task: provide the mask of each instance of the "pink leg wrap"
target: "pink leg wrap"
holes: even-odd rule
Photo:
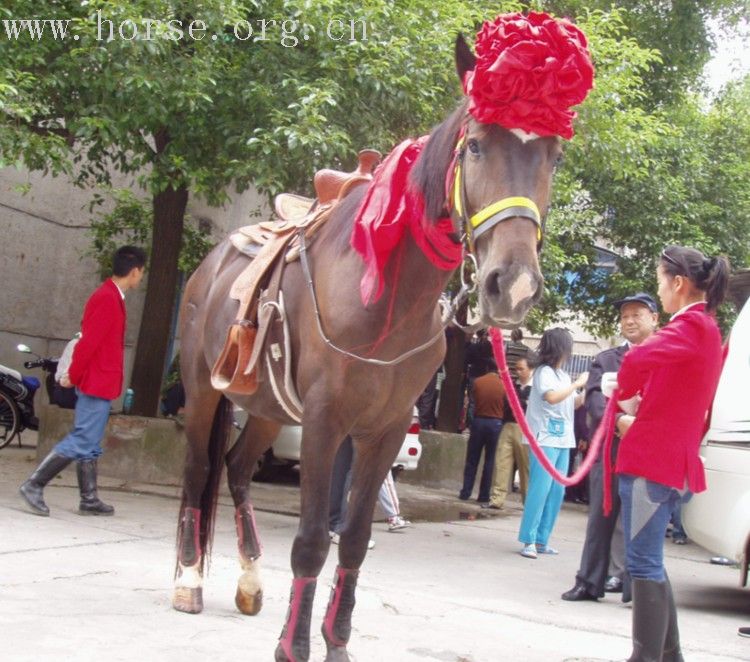
[[[283,652],[289,662],[305,662],[309,657],[309,643],[311,614],[317,578],[313,577],[293,578],[288,614],[285,625],[282,631],[276,656],[277,659],[285,659],[279,657],[279,651]]]
[[[240,557],[248,561],[253,561],[260,557],[262,553],[262,547],[256,525],[253,508],[250,503],[245,503],[236,508],[235,515],[235,519]]]
[[[355,601],[354,597],[359,571],[358,569],[347,569],[336,566],[335,579],[323,624],[323,634],[328,644],[335,646],[347,646],[351,631],[351,616]]]
[[[178,552],[178,559],[181,564],[185,566],[192,566],[199,562],[201,557],[202,551],[200,545],[200,525],[201,513],[200,509],[185,507],[180,524],[180,538]]]

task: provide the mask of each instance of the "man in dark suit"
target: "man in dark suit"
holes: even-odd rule
[[[43,490],[50,480],[72,462],[76,461],[81,500],[79,514],[112,515],[115,508],[102,502],[97,496],[97,459],[102,453],[101,442],[110,412],[111,401],[119,397],[122,389],[126,314],[124,299],[126,290],[137,288],[143,276],[146,258],[145,254],[139,247],[125,246],[117,250],[113,259],[113,276],[105,281],[90,297],[85,306],[81,326],[82,335],[75,346],[68,374],[62,376],[60,383],[65,388],[75,386],[78,397],[75,408],[75,421],[73,430],[57,444],[20,488],[20,493],[26,504],[34,514],[49,516],[49,510],[43,499]]]
[[[589,477],[589,509],[586,535],[581,560],[574,587],[561,595],[566,601],[596,600],[604,596],[613,534],[619,516],[620,502],[616,475],[612,474],[611,495],[612,510],[607,517],[602,511],[603,493],[603,466],[600,455],[593,465]],[[658,319],[656,302],[647,293],[638,293],[613,303],[619,312],[621,333],[626,342],[621,346],[603,351],[596,356],[590,368],[585,401],[591,434],[598,428],[606,407],[606,400],[601,389],[602,375],[608,372],[617,372],[630,346],[640,344],[655,331]],[[612,445],[612,464],[616,458],[619,439],[616,435]]]

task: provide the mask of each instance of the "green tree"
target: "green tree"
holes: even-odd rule
[[[597,71],[597,88],[582,108],[577,135],[568,148],[565,167],[558,176],[554,204],[549,218],[550,240],[545,247],[543,269],[547,285],[546,296],[528,322],[535,331],[561,320],[561,311],[576,311],[590,330],[606,336],[615,332],[615,317],[607,303],[633,290],[655,291],[654,270],[659,253],[669,243],[691,244],[711,254],[726,253],[738,268],[747,264],[750,219],[745,211],[748,156],[747,83],[735,83],[714,103],[701,96],[701,71],[709,55],[708,19],[721,20],[720,27],[731,25],[747,2],[643,3],[617,2],[624,9],[609,11],[611,38],[654,47],[641,50],[649,57],[638,61],[593,41]],[[584,27],[595,13],[586,8],[611,6],[610,2],[534,2],[574,16]],[[615,273],[609,275],[596,263],[595,245],[605,246],[619,255]],[[623,73],[631,83],[616,90],[601,88]],[[690,47],[680,54],[678,43],[688,39]],[[724,310],[724,327],[729,324],[731,312]]]
[[[31,169],[68,173],[78,185],[109,184],[112,170],[137,174],[140,185],[152,196],[152,224],[148,287],[132,377],[135,413],[152,414],[156,412],[171,318],[188,195],[202,195],[211,204],[222,204],[230,183],[241,191],[252,183],[269,195],[286,188],[303,189],[316,167],[347,162],[356,149],[367,144],[386,150],[403,134],[420,131],[436,121],[456,99],[457,86],[450,55],[454,33],[478,23],[491,3],[434,3],[418,0],[398,4],[375,0],[354,11],[342,0],[319,3],[274,1],[262,2],[209,0],[199,4],[144,0],[128,3],[94,0],[90,3],[16,0],[11,7],[0,7],[0,17],[5,20],[67,18],[68,38],[52,38],[50,23],[42,24],[48,33],[32,39],[29,24],[21,24],[18,38],[0,34],[0,98],[1,120],[0,155],[5,163],[19,162]],[[350,19],[355,20],[353,38],[344,33]],[[517,9],[517,3],[507,2],[504,9]]]
[[[540,8],[562,16],[579,17],[592,10],[610,11],[614,9],[618,10],[630,36],[643,48],[658,50],[660,58],[652,62],[643,82],[649,105],[655,107],[672,104],[682,98],[685,93],[701,91],[703,82],[701,77],[704,66],[710,58],[715,38],[711,28],[735,26],[750,15],[750,1],[743,0],[627,0],[531,0],[526,6]]]

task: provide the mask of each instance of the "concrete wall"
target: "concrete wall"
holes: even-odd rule
[[[404,471],[399,474],[399,481],[406,483],[440,489],[450,489],[458,493],[462,486],[466,449],[466,437],[460,434],[421,430],[419,437],[423,450],[417,469],[412,471]]]
[[[135,482],[168,485],[180,485],[182,481],[186,442],[182,429],[172,419],[150,418],[131,416],[111,415],[102,445],[105,451],[98,464],[99,473],[103,476]],[[40,412],[40,427],[38,435],[37,457],[40,461],[59,440],[65,436],[72,428],[74,412],[53,406],[42,406]]]
[[[182,427],[170,419],[115,415],[110,417],[102,445],[105,451],[99,462],[100,475],[134,482],[168,485],[181,485],[186,443]],[[424,449],[418,468],[413,471],[403,471],[399,476],[399,482],[435,488],[449,489],[457,493],[461,489],[467,439],[462,435],[422,430],[419,436]],[[38,436],[37,457],[40,461],[59,440],[69,432],[73,423],[73,411],[61,409],[55,406],[44,405],[39,409],[40,425]]]
[[[66,343],[79,328],[83,306],[91,292],[100,282],[95,261],[83,255],[90,249],[89,225],[92,218],[87,208],[96,190],[76,188],[66,177],[51,177],[14,168],[0,169],[0,364],[23,371],[22,363],[28,357],[17,352],[15,346],[23,342],[42,355],[58,356]],[[268,207],[253,189],[240,194],[231,193],[231,201],[220,208],[209,207],[201,199],[191,199],[188,206],[188,215],[208,226],[217,240],[233,229],[268,216]],[[132,365],[145,292],[143,285],[139,291],[127,294],[128,321],[125,362],[127,384]],[[133,179],[113,173],[113,187],[132,189],[142,196]],[[103,208],[106,212],[112,208],[111,200]]]

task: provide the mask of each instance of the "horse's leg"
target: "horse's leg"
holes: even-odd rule
[[[314,407],[306,402],[321,402],[324,396],[319,399],[306,398],[301,464],[301,506],[299,528],[292,547],[291,562],[294,578],[292,584],[289,609],[275,654],[275,662],[307,662],[309,655],[310,623],[317,578],[327,556],[330,545],[328,530],[328,521],[331,472],[336,451],[344,437],[346,428],[337,418],[342,414],[337,402]]]
[[[222,413],[218,411],[222,395],[212,389],[204,389],[203,392],[188,392],[188,400],[186,404],[185,429],[187,444],[182,499],[178,526],[177,557],[173,606],[176,610],[191,613],[199,613],[203,609],[202,594],[202,585],[206,546],[209,541],[213,516],[211,498],[211,483],[216,482],[218,487],[218,479],[210,480],[212,471],[217,472],[215,454],[223,453],[223,449],[218,449],[215,439],[224,423]],[[223,407],[229,406],[224,402]],[[218,469],[220,475],[220,463]]]
[[[250,417],[235,444],[227,455],[228,483],[235,507],[235,518],[238,540],[239,555],[242,574],[239,579],[235,599],[236,605],[240,612],[249,615],[256,615],[262,608],[263,591],[259,573],[260,559],[262,548],[255,521],[253,508],[249,493],[252,476],[257,460],[269,447],[277,435],[280,427],[278,423]]]
[[[379,490],[403,441],[406,430],[406,424],[390,431],[377,443],[357,443],[353,471],[352,487],[345,523],[340,537],[339,560],[322,629],[327,648],[326,662],[346,662],[350,659],[346,649],[351,631],[351,617],[355,602],[355,593],[359,569],[366,555],[368,542],[370,538],[373,513]]]

